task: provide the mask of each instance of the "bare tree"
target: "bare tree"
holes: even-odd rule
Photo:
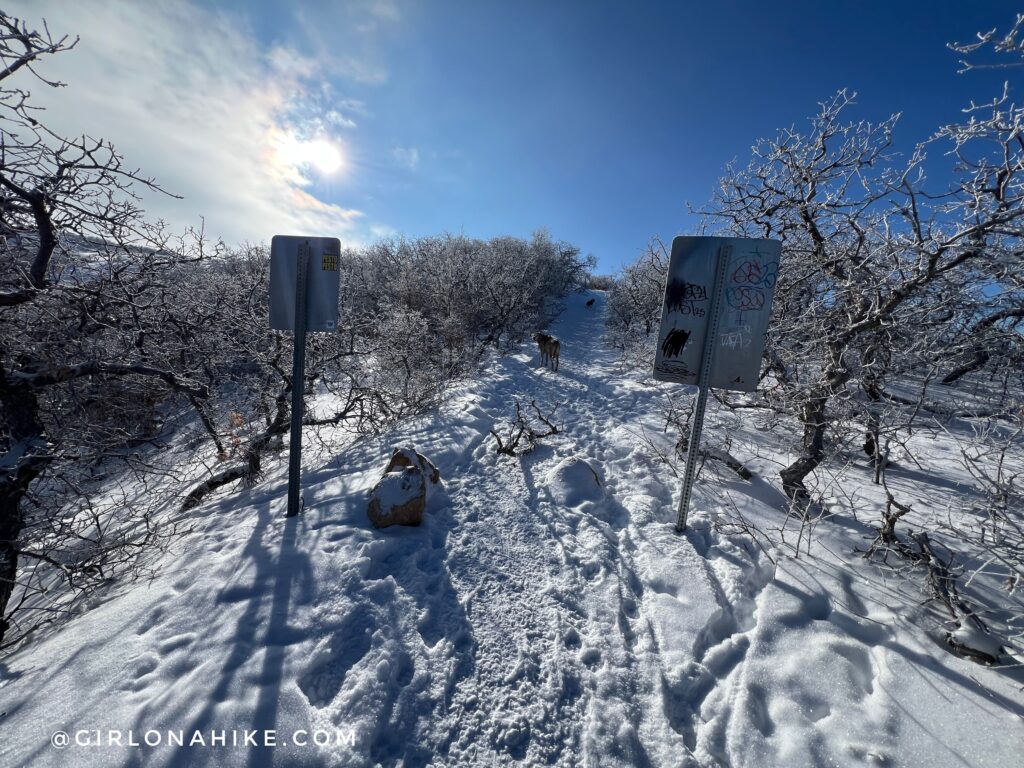
[[[1020,420],[1024,413],[1024,248],[1020,245],[1024,212],[1024,110],[1011,101],[1009,84],[997,99],[969,106],[964,119],[941,127],[903,159],[892,150],[898,115],[877,124],[848,120],[855,98],[844,90],[823,104],[804,131],[791,127],[755,144],[749,164],[729,169],[714,200],[702,211],[721,234],[778,238],[784,245],[760,388],[755,398],[717,398],[728,409],[757,408],[773,431],[795,419],[800,428],[795,459],[779,473],[792,507],[807,523],[812,499],[835,489],[834,473],[858,456],[868,456],[886,499],[873,552],[893,552],[926,575],[930,589],[950,620],[949,645],[954,651],[991,664],[996,657],[969,644],[988,631],[1020,639],[1020,610],[1015,597],[1020,571],[1019,481]],[[896,497],[885,480],[894,455],[929,472],[942,469],[907,448],[912,435],[929,432],[960,445],[965,468],[989,503],[985,509],[950,511],[948,520]],[[651,345],[640,331],[662,298],[660,281],[639,279],[645,274],[663,274],[664,258],[645,256],[625,270],[612,291],[610,332],[616,340],[639,339],[649,366]],[[963,71],[997,65],[979,58],[991,53],[1007,70],[1021,66],[1023,14],[1005,36],[993,31],[979,35],[977,43],[951,46],[966,57]],[[930,182],[924,170],[946,162],[951,181]],[[971,438],[948,426],[954,418],[970,419],[977,431]]]
[[[1022,215],[1021,151],[1010,124],[996,112],[984,130],[949,126],[919,148],[906,164],[898,165],[890,150],[896,117],[877,125],[841,122],[853,96],[843,92],[822,107],[805,136],[791,128],[755,146],[754,159],[746,169],[730,171],[714,203],[704,212],[727,222],[731,232],[781,238],[784,248],[768,354],[779,387],[773,391],[803,424],[802,454],[781,473],[785,490],[794,501],[806,502],[805,478],[826,458],[828,427],[851,401],[850,382],[858,380],[869,399],[880,400],[884,357],[911,360],[950,358],[966,340],[951,322],[963,314],[984,312],[979,283],[1001,273]],[[960,182],[938,198],[925,191],[925,149],[943,140],[952,141],[959,158]],[[942,326],[931,338],[898,330]],[[973,143],[994,143],[997,149],[977,159],[986,148]],[[868,431],[877,431],[877,420],[869,418]]]
[[[0,251],[4,269],[0,284],[0,406],[4,473],[0,480],[0,616],[0,640],[7,627],[6,608],[16,581],[19,557],[49,557],[44,553],[21,547],[19,537],[29,517],[24,507],[30,486],[44,475],[67,447],[56,435],[71,392],[80,395],[103,380],[117,380],[136,396],[140,387],[152,396],[151,406],[166,392],[197,400],[207,396],[206,388],[171,368],[148,347],[145,334],[115,333],[154,309],[141,295],[139,276],[146,272],[171,269],[177,258],[161,250],[141,223],[133,184],[158,189],[152,182],[125,166],[122,157],[106,142],[85,137],[66,139],[46,127],[23,86],[11,85],[12,79],[26,75],[51,88],[62,84],[44,78],[36,68],[45,57],[68,50],[76,41],[32,30],[22,21],[0,14]],[[115,287],[109,294],[97,289],[100,283]],[[140,251],[132,242],[149,246]]]

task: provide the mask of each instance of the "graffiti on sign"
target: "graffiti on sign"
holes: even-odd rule
[[[716,267],[719,258],[727,259],[722,282],[710,386],[751,392],[756,387],[774,288],[777,281],[781,246],[777,241],[741,238],[678,237],[673,242],[668,271],[654,373],[657,379],[696,385],[710,318]]]
[[[690,335],[689,331],[678,329],[673,329],[667,336],[662,345],[662,352],[665,357],[678,357],[684,348]]]
[[[767,294],[774,287],[777,276],[777,263],[767,262],[756,259],[747,259],[729,273],[729,282],[724,293],[727,304],[735,313],[734,317],[737,322],[742,322],[743,313],[763,310]]]
[[[748,347],[752,344],[753,336],[749,325],[741,325],[734,327],[727,332],[720,334],[719,341],[721,347],[729,349],[743,349]]]
[[[705,286],[679,281],[671,280],[666,290],[666,303],[669,311],[674,311],[684,315],[704,316],[706,312],[707,291]]]
[[[660,364],[660,369],[680,378],[692,376],[697,376],[696,372],[690,370],[686,364],[682,362],[671,360],[667,360]]]

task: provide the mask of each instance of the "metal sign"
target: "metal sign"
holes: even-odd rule
[[[697,385],[705,340],[711,319],[711,300],[718,254],[723,247],[731,249],[725,267],[722,302],[718,317],[718,328],[713,343],[713,362],[708,385],[717,388],[752,392],[757,386],[782,245],[775,240],[711,237],[676,237],[672,244],[654,371],[654,379]]]
[[[683,484],[675,529],[684,532],[694,480],[709,387],[746,391],[756,390],[781,252],[781,243],[773,240],[684,236],[673,239],[654,372],[655,379],[698,385],[698,394],[692,416]]]
[[[340,241],[336,238],[283,236],[273,236],[271,248],[270,283],[270,327],[275,330],[295,331],[296,288],[300,248],[308,250],[306,278],[306,331],[311,332],[332,332],[336,330],[338,321]]]
[[[272,330],[294,330],[289,457],[288,518],[298,515],[302,507],[301,488],[301,431],[304,407],[305,336],[307,332],[336,331],[338,312],[340,241],[336,238],[273,236],[271,248],[270,298],[270,323]]]

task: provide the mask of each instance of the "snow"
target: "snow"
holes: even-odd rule
[[[969,623],[965,624],[951,633],[951,639],[955,642],[986,654],[997,659],[1003,651],[1001,644],[996,638]]]
[[[164,557],[156,579],[115,589],[58,631],[39,635],[0,665],[0,765],[192,765],[456,766],[460,765],[821,766],[1012,766],[1021,764],[1024,681],[1020,666],[986,668],[951,655],[942,639],[917,627],[921,598],[859,556],[871,536],[871,488],[846,483],[800,558],[721,525],[736,512],[759,525],[799,527],[787,521],[774,475],[787,454],[749,420],[711,409],[705,435],[729,431],[733,452],[759,474],[751,484],[704,467],[685,535],[673,530],[679,482],[638,435],[649,435],[670,455],[675,436],[664,432],[661,390],[624,368],[600,340],[603,293],[569,296],[567,309],[552,329],[563,342],[560,371],[540,368],[534,344],[492,363],[477,379],[455,390],[440,409],[305,470],[303,516],[285,519],[286,456],[263,484],[219,496],[196,509],[195,531]],[[413,447],[440,469],[442,484],[431,494],[421,527],[374,530],[366,515],[366,499],[397,445]],[[498,456],[489,428],[513,415],[515,399],[554,411],[560,430],[523,457]],[[923,505],[957,481],[894,473],[891,483]],[[168,731],[205,734],[226,730],[227,746],[167,746]],[[231,746],[232,732],[273,730],[277,747]],[[86,732],[89,746],[53,747],[51,734]],[[127,746],[130,730],[138,743],[148,730],[163,734],[160,746]],[[119,730],[120,744],[108,745],[108,730]]]
[[[418,469],[408,468],[404,470],[393,471],[383,476],[380,481],[376,493],[381,505],[382,509],[387,510],[407,503],[418,497],[423,490],[424,484],[422,474]]]
[[[554,466],[546,476],[546,485],[555,502],[564,507],[579,507],[583,501],[600,501],[604,495],[601,481],[597,472],[586,460],[576,457],[567,457]]]

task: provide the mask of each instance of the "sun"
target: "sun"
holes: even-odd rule
[[[304,152],[308,162],[323,174],[328,175],[332,174],[339,170],[342,164],[342,155],[338,148],[327,141],[319,139],[304,143]]]
[[[339,171],[345,162],[341,151],[334,143],[322,138],[307,140],[302,140],[290,135],[285,135],[280,141],[277,148],[278,157],[287,165],[298,170],[305,168],[311,168],[322,175],[332,175]]]

